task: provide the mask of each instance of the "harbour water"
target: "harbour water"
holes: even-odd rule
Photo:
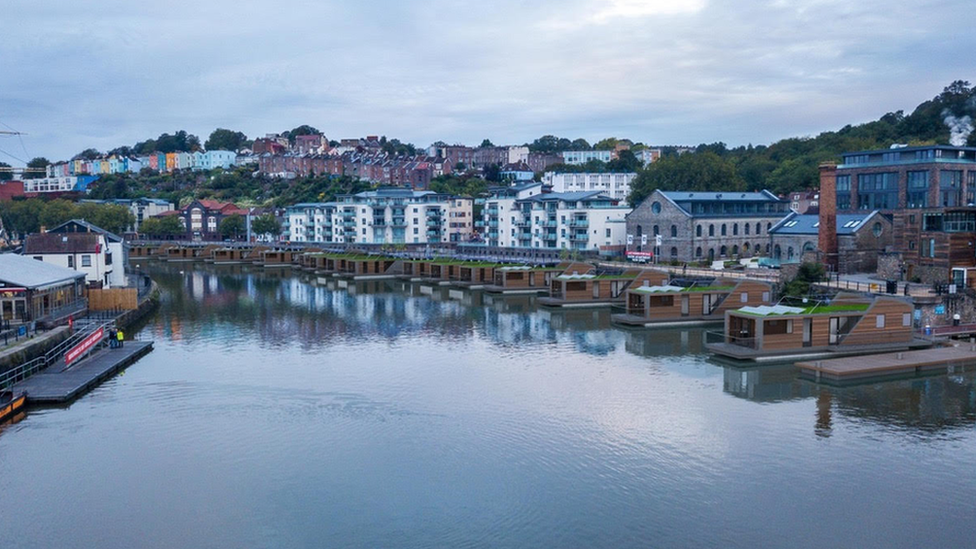
[[[134,337],[155,340],[155,351],[67,408],[37,410],[0,429],[0,545],[14,547],[363,547],[616,547],[972,547],[976,513],[976,380],[972,372],[843,388],[822,387],[799,379],[792,365],[739,368],[712,363],[704,352],[702,329],[624,330],[609,325],[609,310],[554,311],[537,308],[531,297],[507,297],[392,281],[352,282],[340,289],[336,280],[261,268],[148,265],[163,291],[161,308]]]

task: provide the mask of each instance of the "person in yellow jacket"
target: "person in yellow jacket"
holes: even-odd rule
[[[117,344],[118,348],[122,348],[124,344],[124,335],[123,330],[119,329],[116,334],[117,340]]]

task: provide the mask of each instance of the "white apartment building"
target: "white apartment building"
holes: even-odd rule
[[[551,187],[553,193],[581,192],[600,191],[612,198],[619,201],[625,201],[630,192],[630,186],[637,174],[632,172],[626,173],[568,173],[546,172],[543,177],[543,182]]]
[[[44,233],[29,235],[25,242],[23,254],[36,260],[85,273],[87,284],[104,288],[122,287],[127,284],[125,269],[127,259],[125,245],[122,238],[82,220],[70,220]]]
[[[594,150],[590,151],[564,151],[561,153],[563,158],[563,163],[569,165],[581,165],[593,160],[597,160],[603,162],[610,162],[614,156],[614,151],[604,150]]]
[[[469,241],[474,230],[473,199],[453,197],[428,191],[414,191],[403,189],[381,189],[350,195],[339,195],[336,202],[298,204],[287,209],[288,240],[296,242],[396,244],[456,242]]]
[[[660,159],[662,153],[661,149],[642,149],[634,153],[637,159],[640,160],[645,167]]]
[[[626,244],[626,216],[630,208],[620,205],[618,201],[600,192],[540,193],[531,196],[519,198],[514,193],[503,190],[498,192],[487,200],[484,213],[485,243],[489,246],[597,250],[602,246],[618,246]]]

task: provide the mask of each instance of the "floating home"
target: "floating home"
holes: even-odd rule
[[[174,246],[166,249],[166,254],[160,258],[170,262],[183,262],[202,261],[208,258],[212,257],[212,252],[220,247],[213,245],[208,245],[206,246]]]
[[[531,294],[549,291],[553,278],[565,272],[586,272],[592,268],[590,264],[565,262],[552,266],[507,265],[494,268],[492,283],[484,287],[485,291],[490,293],[513,294]]]
[[[267,268],[274,268],[291,267],[296,261],[297,256],[302,252],[291,250],[283,250],[278,249],[274,250],[265,250],[259,253],[255,262],[256,265],[261,265]]]
[[[667,274],[659,271],[640,269],[629,269],[622,272],[599,272],[591,268],[590,272],[583,273],[568,271],[553,277],[549,287],[549,296],[538,298],[541,305],[552,307],[575,307],[608,306],[623,301],[625,292],[631,286],[663,284],[667,279]]]
[[[771,305],[772,285],[766,282],[746,279],[736,280],[713,279],[708,281],[687,283],[673,280],[663,285],[649,285],[646,280],[638,285],[631,285],[625,292],[625,313],[611,315],[612,322],[627,326],[640,326],[647,327],[658,325],[723,323],[726,311],[746,306]]]
[[[248,264],[253,263],[255,258],[259,257],[262,252],[269,249],[264,246],[256,246],[252,248],[242,247],[226,247],[213,250],[211,261],[217,265]]]
[[[389,278],[395,278],[397,275],[394,268],[398,261],[397,259],[391,257],[362,255],[356,256],[347,256],[337,258],[336,265],[334,272],[339,276],[350,277],[357,280]]]
[[[929,346],[930,342],[915,340],[913,330],[914,303],[909,299],[889,296],[867,297],[856,294],[842,293],[829,302],[811,304],[801,307],[784,305],[743,307],[739,309],[726,311],[722,342],[710,344],[708,350],[719,356],[742,360],[765,360],[810,355],[838,356],[896,351]]]

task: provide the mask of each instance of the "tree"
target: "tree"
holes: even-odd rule
[[[139,227],[139,232],[147,235],[158,236],[174,236],[186,233],[185,229],[177,216],[152,217],[144,220]]]
[[[609,137],[599,141],[593,145],[593,150],[614,150],[618,143],[618,139],[614,137]]]
[[[582,151],[591,150],[591,146],[588,141],[582,138],[579,138],[572,141],[571,145],[571,149],[575,151]]]
[[[6,181],[12,179],[13,176],[11,171],[2,168],[12,168],[8,163],[0,162],[0,181]]]
[[[75,213],[75,209],[74,204],[66,200],[60,199],[56,199],[48,202],[44,205],[40,215],[40,225],[45,228],[49,229],[59,225],[73,218]]]
[[[496,164],[491,164],[484,167],[483,171],[485,180],[489,181],[496,182],[500,181],[500,167]]]
[[[83,219],[99,227],[108,231],[120,234],[126,231],[130,226],[134,225],[135,218],[126,206],[115,204],[101,204],[83,203],[76,206],[71,218]]]
[[[27,168],[46,169],[50,162],[49,160],[43,157],[36,157],[27,162]],[[44,178],[47,175],[43,172],[25,172],[24,177],[26,179]]]
[[[553,135],[546,135],[537,139],[528,145],[531,152],[547,152],[551,153],[555,152],[559,152],[572,149],[572,142],[566,138],[560,138]]]
[[[801,297],[809,294],[812,284],[823,281],[826,273],[824,266],[819,263],[814,263],[806,262],[801,264],[795,277],[784,287],[784,295],[795,297]]]
[[[488,148],[495,147],[495,146],[490,140],[486,138],[481,142],[480,147],[483,148]]]
[[[303,135],[323,135],[323,132],[309,125],[301,125],[291,130],[284,132],[284,136],[288,138],[290,144],[294,144],[298,136]]]
[[[128,157],[133,155],[133,149],[128,146],[122,146],[109,150],[106,154],[109,156],[121,156]]]
[[[234,151],[238,150],[247,139],[247,137],[243,132],[230,130],[221,128],[217,128],[211,134],[203,146],[208,150],[225,150]]]
[[[220,223],[219,232],[225,238],[238,238],[246,232],[246,224],[244,219],[241,215],[235,214],[224,218]]]
[[[79,153],[72,158],[74,160],[93,160],[102,156],[102,153],[96,149],[92,148],[88,148]]]
[[[611,172],[636,172],[643,167],[642,162],[636,157],[634,153],[629,150],[623,150],[618,153],[618,157],[606,164],[606,169]]]
[[[737,175],[734,164],[729,160],[721,157],[712,152],[706,152],[666,157],[662,158],[641,171],[631,185],[631,191],[628,202],[635,207],[656,189],[672,191],[737,191],[744,190],[744,182]]]
[[[259,235],[265,235],[278,236],[281,232],[281,225],[277,218],[272,214],[269,213],[258,217],[252,221],[252,232]]]
[[[40,225],[40,218],[44,208],[44,203],[38,199],[32,199],[28,200],[17,200],[0,203],[0,216],[2,218],[5,229],[11,234],[22,235],[38,232]]]

